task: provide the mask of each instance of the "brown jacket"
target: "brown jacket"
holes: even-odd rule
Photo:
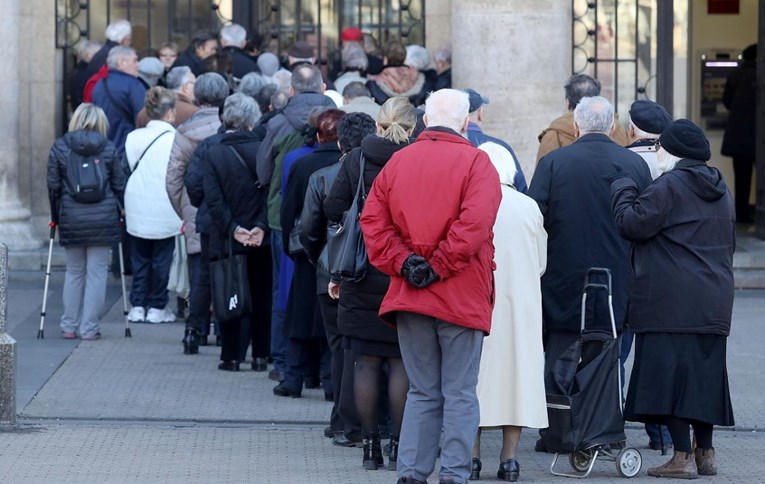
[[[178,93],[176,105],[176,116],[174,124],[177,127],[182,124],[193,116],[199,108],[190,100],[182,94]],[[141,128],[147,126],[149,120],[144,107],[137,116],[136,121],[136,128]]]
[[[550,152],[558,148],[569,145],[575,141],[574,128],[574,119],[573,112],[570,111],[552,121],[549,127],[542,132],[538,137],[540,144],[536,159],[537,163],[544,156]],[[618,122],[618,113],[615,117],[615,129],[610,137],[615,142],[621,146],[625,146],[629,143],[626,131]]]
[[[187,243],[187,253],[192,254],[201,253],[200,237],[196,230],[195,220],[197,210],[190,202],[184,184],[184,177],[191,157],[199,142],[216,133],[221,125],[217,107],[205,107],[198,110],[196,114],[186,122],[178,126],[170,156],[166,178],[166,189],[172,205],[176,212],[183,220],[184,233]]]

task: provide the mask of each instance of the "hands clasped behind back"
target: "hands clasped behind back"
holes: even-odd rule
[[[265,234],[264,230],[261,228],[256,226],[251,229],[246,229],[238,225],[234,232],[234,238],[240,243],[245,246],[259,247],[263,242]]]

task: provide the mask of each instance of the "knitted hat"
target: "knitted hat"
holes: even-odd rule
[[[257,63],[261,73],[265,76],[272,76],[279,70],[280,64],[278,57],[274,54],[269,52],[264,52],[258,56]]]
[[[647,133],[654,134],[659,134],[663,132],[668,125],[672,122],[672,118],[664,107],[655,102],[648,100],[636,100],[631,106],[629,113],[632,123],[641,130]]]
[[[703,161],[708,161],[711,157],[710,145],[702,130],[694,123],[686,119],[679,119],[669,124],[660,136],[659,141],[661,147],[671,154],[681,158],[688,158]]]

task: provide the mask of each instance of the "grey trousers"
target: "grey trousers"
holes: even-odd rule
[[[455,325],[424,315],[402,312],[397,315],[398,336],[403,360],[410,382],[400,438],[397,472],[399,478],[406,477],[424,481],[434,472],[442,428],[444,434],[439,479],[450,480],[462,484],[467,482],[471,471],[471,453],[480,420],[479,406],[476,391],[483,339],[483,332]]]
[[[63,292],[63,313],[60,323],[61,331],[75,334],[78,328],[81,337],[87,337],[94,336],[99,330],[99,320],[105,301],[107,278],[110,256],[110,246],[79,246],[77,247],[65,247],[66,265],[66,271]]]

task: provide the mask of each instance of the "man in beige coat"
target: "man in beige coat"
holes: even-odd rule
[[[183,232],[186,238],[191,277],[191,290],[189,298],[189,311],[183,343],[185,354],[197,354],[200,341],[205,345],[207,331],[209,327],[210,288],[208,259],[205,246],[196,230],[195,221],[197,210],[190,202],[184,183],[184,179],[189,162],[199,142],[218,132],[221,124],[218,113],[219,107],[225,100],[229,93],[229,86],[225,79],[217,73],[206,73],[197,79],[194,86],[194,96],[200,107],[192,117],[178,127],[171,152],[166,178],[166,189],[172,205],[176,212],[183,219]]]

